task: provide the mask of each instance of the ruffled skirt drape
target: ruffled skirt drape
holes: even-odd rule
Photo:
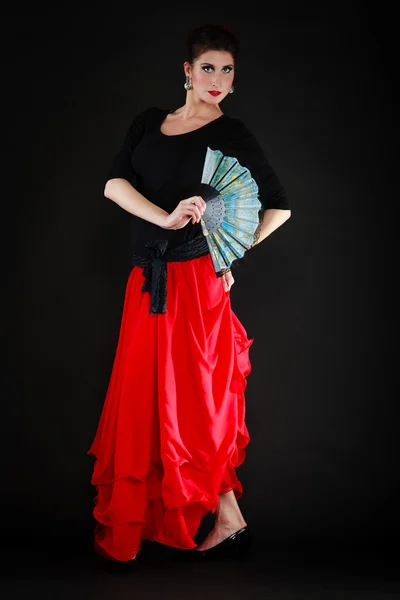
[[[91,484],[96,487],[93,515],[96,521],[94,532],[95,551],[112,560],[126,561],[134,558],[140,549],[141,540],[153,540],[176,548],[189,549],[197,546],[193,539],[204,516],[210,511],[215,512],[220,494],[233,490],[237,499],[242,495],[243,489],[235,470],[245,460],[245,448],[250,440],[245,421],[245,398],[246,378],[250,371],[249,349],[255,339],[249,339],[243,326],[231,308],[230,293],[224,291],[222,281],[215,276],[210,254],[188,261],[167,263],[167,314],[149,314],[150,293],[141,291],[144,280],[141,267],[134,266],[128,278],[118,344],[107,392],[93,443],[88,451],[95,459]]]

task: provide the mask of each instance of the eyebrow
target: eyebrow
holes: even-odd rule
[[[213,66],[216,66],[211,63],[201,63],[200,67],[201,66],[206,66],[204,65],[215,67]],[[230,67],[234,67],[234,65],[232,64],[228,64],[226,65],[225,65],[221,68]]]

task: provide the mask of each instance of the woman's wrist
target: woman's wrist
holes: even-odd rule
[[[158,208],[162,211],[157,217],[157,221],[155,224],[164,229],[166,229],[166,219],[169,215],[170,214],[159,207]]]

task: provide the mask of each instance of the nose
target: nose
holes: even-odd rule
[[[217,87],[219,86],[221,81],[220,77],[215,77],[214,79],[213,77],[212,83],[213,87]]]

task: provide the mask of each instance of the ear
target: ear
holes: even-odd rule
[[[183,65],[184,69],[185,76],[186,75],[191,75],[191,66],[189,62],[187,61],[185,61]]]

